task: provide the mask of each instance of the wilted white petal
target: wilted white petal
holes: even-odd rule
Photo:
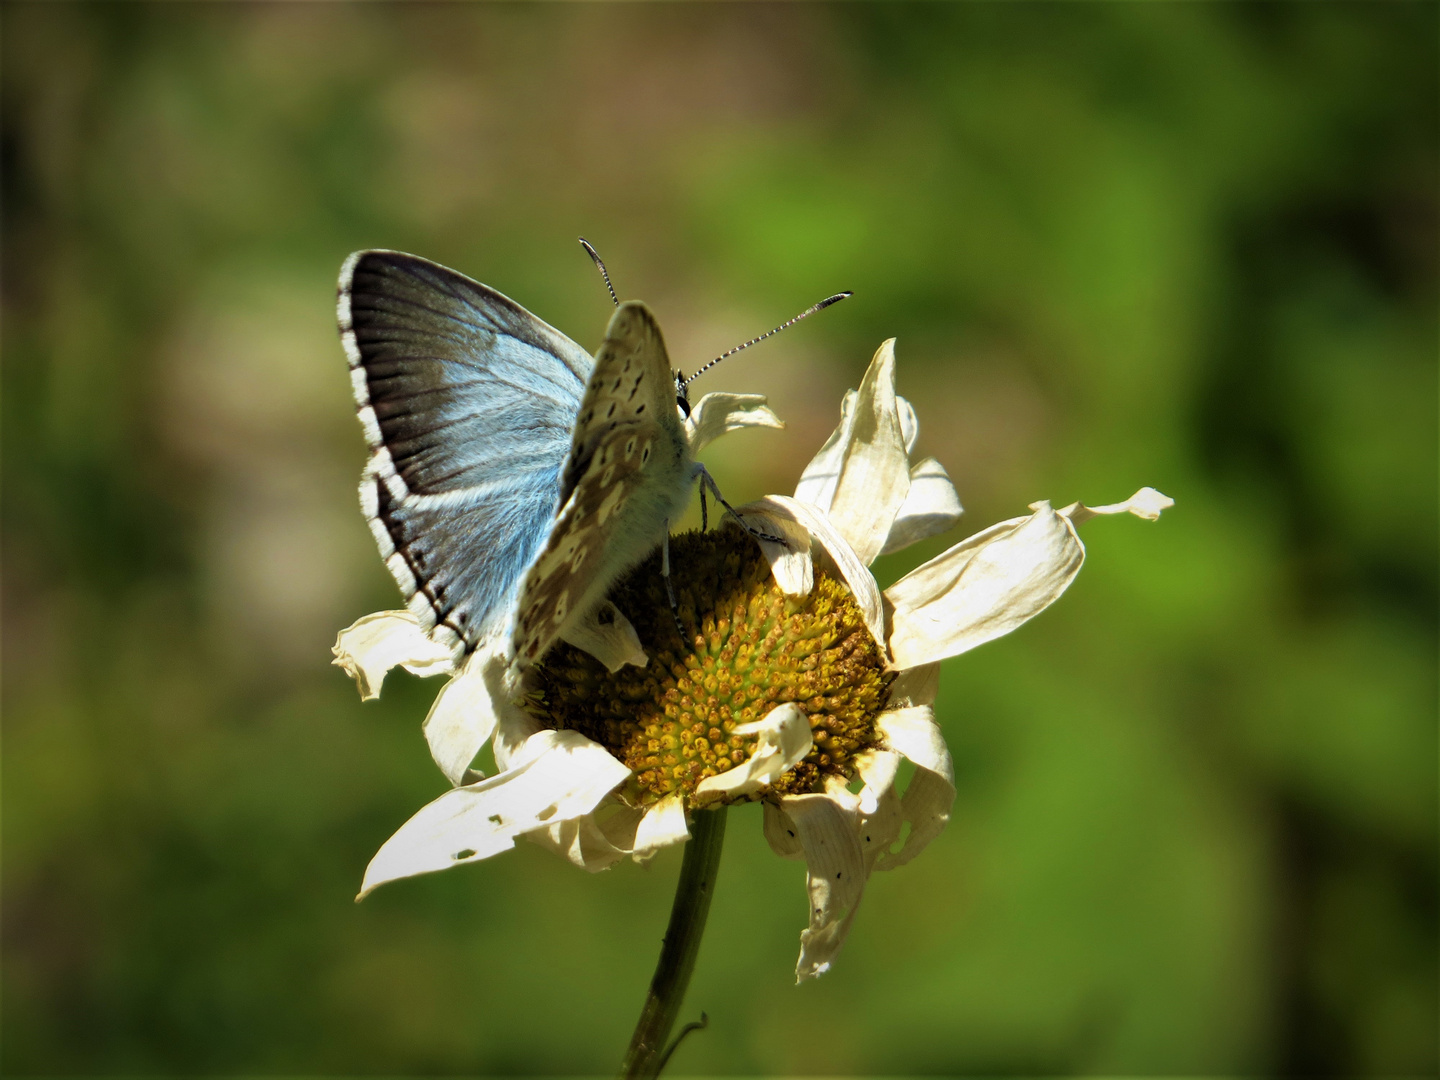
[[[908,705],[933,705],[938,695],[940,664],[936,662],[900,671],[890,688],[890,702],[893,706],[900,707]]]
[[[807,887],[810,903],[809,927],[801,934],[801,952],[797,967],[797,983],[826,972],[843,944],[861,900],[867,875],[861,846],[857,808],[846,806],[835,796],[850,794],[840,789],[833,792],[782,797],[781,808],[797,832],[807,866]]]
[[[912,452],[918,438],[919,430],[918,417],[912,404],[905,397],[897,395],[897,404],[902,435],[907,455]]]
[[[953,784],[953,763],[939,726],[935,721],[933,709],[927,705],[886,710],[876,718],[876,726],[885,747],[903,755],[918,766],[940,775]]]
[[[422,727],[432,756],[451,783],[458,786],[466,781],[468,766],[494,731],[498,720],[497,706],[494,692],[503,680],[506,663],[502,643],[478,649],[468,658],[460,672],[443,687],[434,701]]]
[[[1076,502],[1058,512],[1068,518],[1077,527],[1094,516],[1128,513],[1146,520],[1157,520],[1163,510],[1174,507],[1174,500],[1150,487],[1141,489],[1125,502],[1092,507]]]
[[[742,515],[754,510],[767,515],[795,521],[804,526],[813,540],[818,543],[845,581],[876,642],[884,649],[884,622],[881,595],[873,577],[825,514],[804,501],[780,495],[771,495],[739,508]]]
[[[687,841],[690,836],[685,814],[684,799],[680,794],[674,794],[663,798],[646,810],[637,827],[632,846],[632,852],[636,862],[646,861],[664,847]]]
[[[790,859],[803,859],[805,853],[800,843],[798,831],[783,810],[776,804],[766,800],[763,804],[763,833],[773,852],[780,857]]]
[[[451,648],[437,644],[422,631],[415,616],[407,610],[391,610],[366,615],[339,633],[332,649],[335,658],[332,663],[343,668],[356,682],[363,700],[378,698],[385,675],[395,666],[403,666],[413,674],[424,677],[453,671],[454,653]]]
[[[884,746],[905,756],[917,766],[900,803],[901,815],[911,828],[899,852],[882,851],[873,868],[881,870],[893,869],[912,860],[946,827],[955,796],[952,758],[928,705],[891,710],[881,714],[876,721]]]
[[[780,429],[786,426],[769,407],[765,396],[722,393],[705,394],[693,406],[684,424],[692,455],[696,455],[705,447],[723,434],[746,427],[764,427]]]
[[[910,469],[910,487],[892,525],[881,554],[897,551],[911,544],[949,530],[964,512],[954,487],[942,465],[935,458],[926,458]]]
[[[750,528],[785,539],[784,545],[766,540],[755,538],[769,564],[775,581],[785,594],[795,596],[807,596],[813,587],[813,566],[810,554],[810,532],[791,517],[766,513],[758,502],[741,507],[737,512]]]
[[[901,833],[905,819],[900,798],[894,787],[901,757],[897,752],[876,749],[864,752],[855,758],[857,770],[864,784],[859,796],[859,836],[867,873],[875,867],[878,859],[887,855]]]
[[[1032,516],[1002,522],[966,540],[907,575],[884,592],[893,609],[889,646],[895,667],[906,668],[954,656],[1011,631],[1044,609],[1063,593],[1080,569],[1085,551],[1069,522],[1043,502]]]
[[[644,667],[649,661],[631,621],[611,601],[606,600],[570,627],[561,635],[561,639],[601,661],[612,674],[627,664]]]
[[[1065,591],[1078,572],[1086,554],[1071,518],[1082,521],[1100,513],[1129,513],[1152,520],[1172,501],[1148,487],[1126,502],[1092,509],[1077,503],[1058,514],[1044,501],[1032,504],[1033,515],[1004,521],[971,537],[907,575],[884,592],[893,609],[890,644],[894,666],[904,668],[954,656],[1011,631],[1047,607]]]
[[[381,847],[367,868],[358,900],[386,882],[482,859],[513,847],[515,836],[591,813],[600,801],[629,775],[629,770],[600,746],[575,731],[544,730],[531,737],[505,772],[476,784],[451,790],[420,810]]]
[[[696,787],[695,796],[702,801],[708,796],[751,794],[769,786],[785,772],[807,756],[813,747],[813,739],[808,719],[795,703],[787,703],[772,709],[763,719],[734,728],[734,735],[758,735],[757,745],[745,762],[726,771],[704,779]]]
[[[842,400],[840,423],[819,451],[803,471],[793,496],[827,511],[830,507],[853,430],[857,392],[853,389],[847,391]]]
[[[525,833],[524,838],[559,855],[574,865],[593,873],[607,869],[631,853],[629,846],[623,843],[617,843],[612,833],[598,822],[596,814],[592,813],[568,820],[557,822]]]
[[[878,349],[861,382],[854,405],[854,416],[832,499],[826,513],[866,567],[882,550],[894,519],[905,500],[909,484],[909,468],[895,391],[894,339],[889,339]]]

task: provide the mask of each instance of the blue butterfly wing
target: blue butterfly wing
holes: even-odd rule
[[[592,361],[581,347],[498,292],[435,263],[403,253],[374,250],[352,254],[341,269],[337,313],[359,417],[372,453],[360,485],[361,503],[383,557],[422,626],[438,642],[467,650],[503,627],[524,572],[543,547],[557,509],[563,468]]]

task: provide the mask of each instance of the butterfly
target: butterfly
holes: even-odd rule
[[[703,470],[692,458],[680,413],[686,402],[683,382],[672,372],[660,328],[641,302],[619,303],[593,360],[580,346],[499,292],[429,260],[390,250],[354,252],[341,266],[337,317],[360,421],[371,452],[360,483],[360,503],[384,560],[422,629],[440,644],[465,653],[505,632],[513,614],[513,653],[522,664],[536,663],[565,631],[599,604],[612,583],[668,538],[669,523],[680,517]]]

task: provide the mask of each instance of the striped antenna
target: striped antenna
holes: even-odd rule
[[[613,302],[618,307],[620,303],[611,282],[605,266],[596,249],[583,237],[578,237],[579,241],[600,271]]]
[[[852,291],[844,291],[826,298],[772,330],[731,349],[710,361],[681,382],[682,389],[699,376],[723,360],[788,328],[801,320],[853,295]]]

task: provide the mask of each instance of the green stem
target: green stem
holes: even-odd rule
[[[621,1077],[625,1080],[648,1080],[657,1076],[665,1060],[666,1044],[680,1009],[696,961],[718,871],[725,826],[725,807],[694,813],[672,909],[656,970],[641,1014],[622,1065]]]

